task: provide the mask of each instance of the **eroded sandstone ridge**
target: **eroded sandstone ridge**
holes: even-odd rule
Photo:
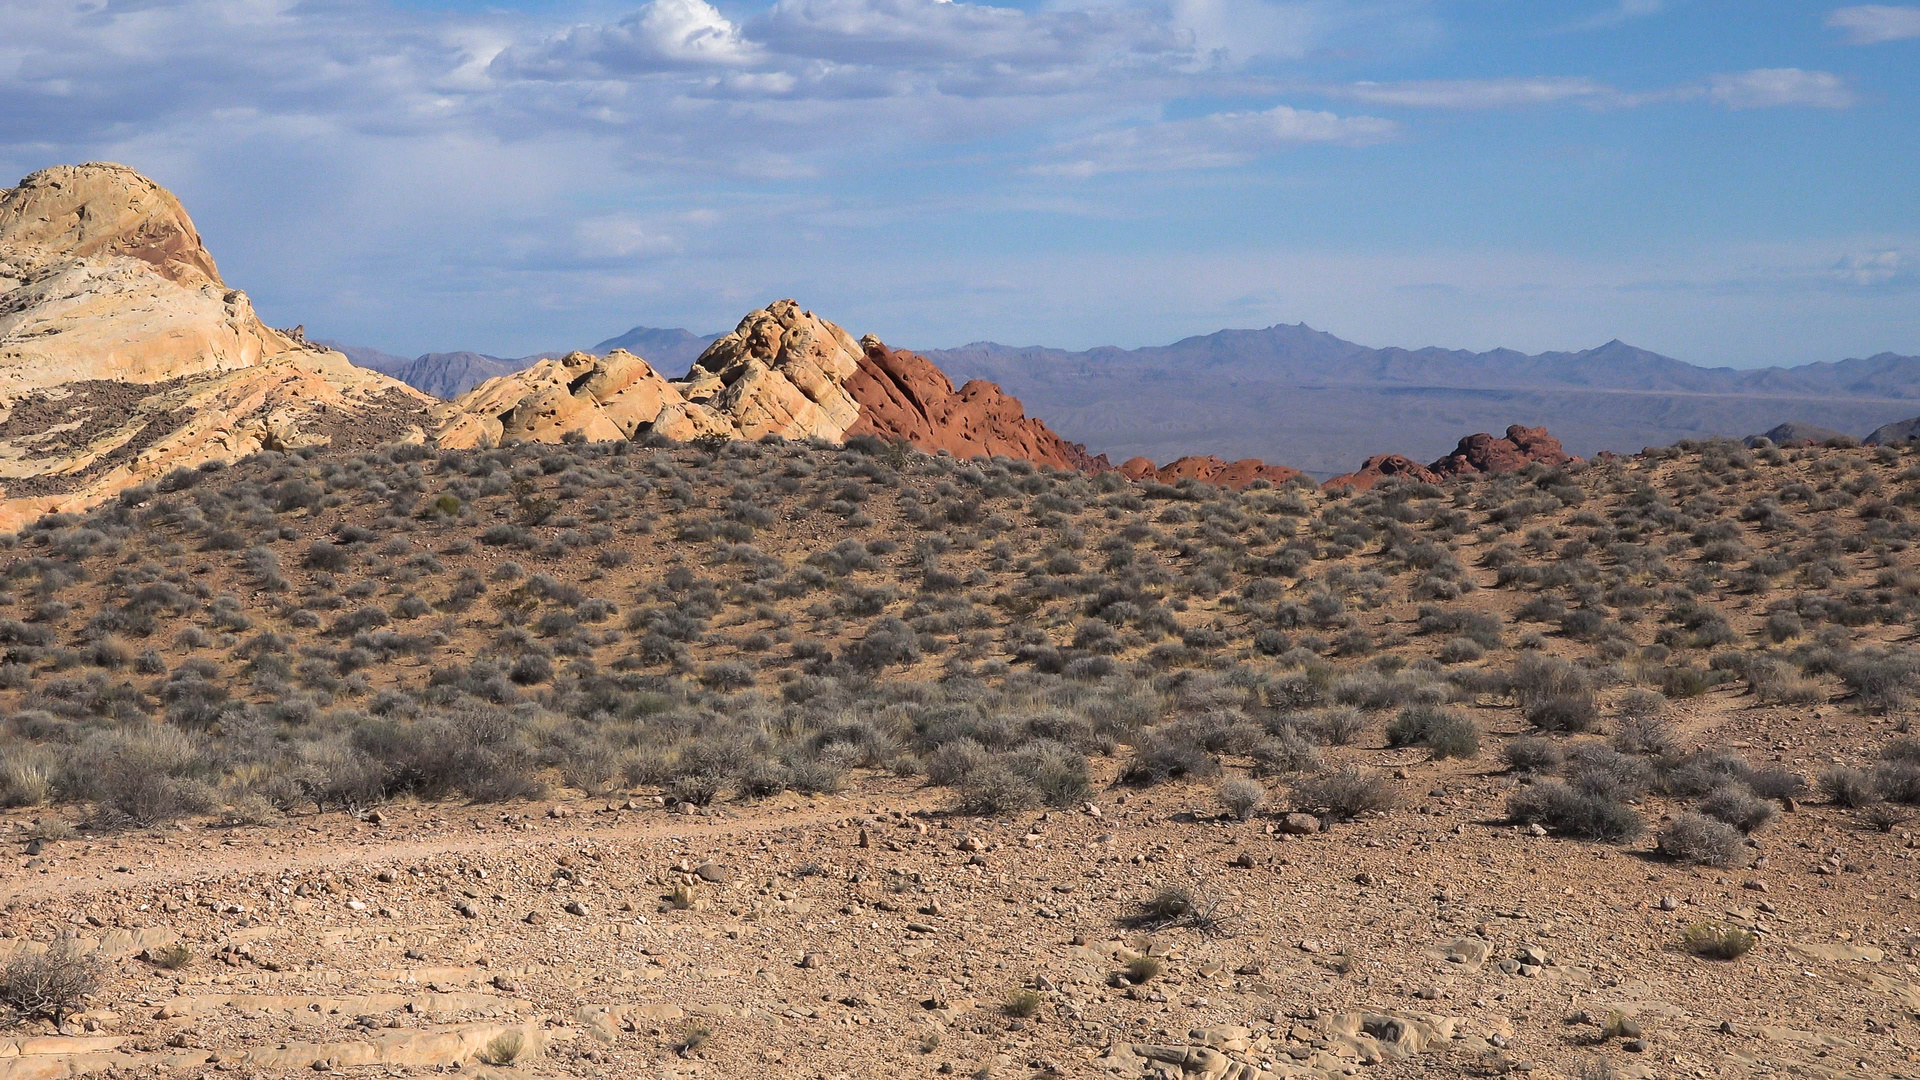
[[[751,440],[767,436],[835,441],[865,433],[963,457],[1001,454],[1061,468],[1101,470],[1110,466],[1050,430],[992,383],[978,380],[958,389],[935,365],[915,353],[890,349],[871,336],[857,343],[844,329],[787,299],[749,313],[734,330],[708,346],[683,379],[668,380],[641,358],[619,349],[602,358],[579,352],[488,381],[459,398],[442,415],[435,437],[442,446],[469,447],[516,439],[551,442],[573,435],[592,440],[628,438],[651,433],[682,440],[708,435]]]
[[[78,509],[179,468],[238,459],[259,450],[325,444],[353,446],[422,436],[432,400],[397,381],[351,365],[342,355],[308,345],[297,331],[279,332],[261,323],[244,293],[227,287],[179,200],[158,184],[123,165],[91,163],[43,170],[0,193],[0,529],[10,529],[43,513]]]

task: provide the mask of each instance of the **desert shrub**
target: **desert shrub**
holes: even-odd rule
[[[1888,761],[1894,761],[1920,765],[1920,738],[1904,737],[1894,740],[1882,750],[1881,759]]]
[[[1730,784],[1744,785],[1752,774],[1752,768],[1741,756],[1724,751],[1702,750],[1679,757],[1662,758],[1656,762],[1657,786],[1662,792],[1676,797],[1691,798],[1701,797]]]
[[[1563,763],[1563,754],[1559,744],[1551,740],[1538,737],[1522,737],[1510,741],[1503,750],[1503,758],[1510,770],[1523,773],[1548,774],[1558,771]]]
[[[1547,699],[1591,694],[1591,687],[1584,673],[1567,661],[1538,654],[1522,656],[1516,663],[1511,678],[1511,686],[1516,702],[1524,709]]]
[[[1133,957],[1127,961],[1124,970],[1124,976],[1128,982],[1138,985],[1144,984],[1156,977],[1162,972],[1164,965],[1158,958],[1144,954]]]
[[[1612,746],[1621,753],[1656,757],[1672,754],[1675,748],[1674,740],[1670,725],[1658,715],[1625,715],[1620,721],[1611,739]]]
[[[1875,766],[1871,773],[1871,777],[1875,792],[1885,801],[1920,806],[1920,764],[1904,760],[1886,760]]]
[[[990,754],[979,742],[971,738],[960,738],[940,744],[925,758],[925,774],[929,783],[940,786],[953,786],[962,781],[967,775],[990,759]]]
[[[1750,791],[1763,798],[1779,800],[1804,798],[1810,786],[1804,776],[1779,767],[1770,767],[1754,771],[1747,781]]]
[[[992,761],[975,768],[961,780],[959,809],[962,813],[982,817],[998,817],[1038,807],[1042,802],[1042,794],[1036,785],[1001,762]]]
[[[1745,834],[1751,834],[1771,823],[1780,814],[1777,805],[1770,800],[1761,798],[1738,786],[1728,784],[1711,793],[1698,805],[1701,813],[1735,828]]]
[[[1091,796],[1091,782],[1086,756],[1065,745],[1048,739],[1041,739],[1019,747],[1003,759],[1006,765],[1038,791],[1044,804],[1058,808],[1072,807],[1086,801]]]
[[[1402,710],[1387,728],[1388,743],[1392,746],[1421,746],[1429,749],[1436,760],[1451,757],[1471,758],[1478,756],[1480,745],[1479,727],[1471,718],[1456,711],[1428,705],[1415,705]]]
[[[1267,795],[1265,787],[1256,781],[1247,779],[1230,779],[1221,784],[1217,795],[1223,807],[1238,820],[1244,821],[1251,817],[1265,802]]]
[[[1162,727],[1144,730],[1136,736],[1133,755],[1120,777],[1124,782],[1140,785],[1151,785],[1174,779],[1199,779],[1217,775],[1221,769],[1218,759],[1196,740],[1192,732],[1166,725]]]
[[[1846,767],[1835,767],[1822,772],[1818,781],[1821,792],[1827,800],[1842,807],[1859,808],[1879,800],[1879,795],[1869,773],[1863,770]]]
[[[1360,735],[1366,725],[1366,718],[1358,709],[1342,706],[1324,708],[1307,716],[1299,726],[1304,733],[1327,745],[1343,746],[1349,744]]]
[[[1254,776],[1261,777],[1288,773],[1317,772],[1321,767],[1321,758],[1316,747],[1291,726],[1283,726],[1277,733],[1257,739],[1247,752],[1254,762]]]
[[[1692,954],[1710,959],[1733,960],[1751,951],[1758,943],[1758,937],[1747,929],[1716,922],[1704,921],[1693,924],[1682,934],[1681,946]]]
[[[1509,819],[1524,824],[1539,824],[1555,833],[1581,839],[1623,843],[1640,835],[1645,828],[1638,813],[1618,799],[1600,791],[1584,790],[1557,780],[1542,780],[1520,790],[1509,798],[1507,808]]]
[[[1484,657],[1485,649],[1471,638],[1463,637],[1456,637],[1445,642],[1437,653],[1437,658],[1444,664],[1454,664],[1478,661]]]
[[[1030,989],[1018,989],[1009,994],[1003,1006],[1003,1011],[1009,1016],[1017,1018],[1030,1018],[1038,1014],[1044,1001],[1040,993]]]
[[[1599,721],[1599,711],[1591,692],[1556,694],[1535,699],[1525,709],[1526,719],[1538,729],[1544,731],[1570,733],[1584,732],[1592,729]]]
[[[351,555],[347,548],[326,540],[316,540],[311,543],[304,558],[304,564],[310,569],[331,572],[338,572],[347,568],[351,561]]]
[[[1367,813],[1389,810],[1398,802],[1393,786],[1383,779],[1364,774],[1355,768],[1349,767],[1340,771],[1320,774],[1302,779],[1291,785],[1296,808],[1321,812],[1337,820],[1351,821]]]
[[[65,936],[41,949],[28,945],[17,948],[0,974],[0,1000],[24,1018],[45,1018],[61,1025],[67,1016],[81,1007],[85,998],[99,991],[102,976],[101,965],[95,955],[82,952],[73,937]]]
[[[1675,817],[1658,835],[1658,846],[1663,853],[1682,863],[1707,865],[1724,868],[1745,865],[1745,843],[1739,830],[1724,822],[1697,813],[1683,812]]]

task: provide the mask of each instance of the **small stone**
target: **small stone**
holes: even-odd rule
[[[1627,1041],[1622,1044],[1622,1049],[1630,1053],[1643,1053],[1648,1049],[1649,1043],[1645,1038],[1638,1038]]]
[[[567,902],[564,909],[567,913],[577,916],[587,916],[589,913],[587,906],[581,901],[576,900]]]
[[[803,955],[799,961],[798,966],[803,969],[817,969],[823,966],[823,962],[818,954],[809,952]]]
[[[1310,835],[1320,831],[1320,820],[1313,815],[1302,813],[1289,813],[1278,822],[1279,832],[1291,835]]]
[[[1744,882],[1742,887],[1747,890],[1764,893],[1770,890],[1766,882],[1758,879],[1751,879]]]
[[[1678,909],[1680,902],[1677,898],[1670,895],[1665,895],[1660,898],[1658,905],[1661,910],[1670,912]]]
[[[541,911],[535,910],[527,913],[523,920],[528,924],[536,925],[545,921],[546,917],[545,913]]]
[[[704,881],[710,883],[724,884],[730,882],[733,878],[733,872],[713,862],[705,862],[694,868],[693,875]]]
[[[1527,825],[1525,831],[1527,835],[1535,837],[1545,837],[1547,834],[1547,829],[1538,822]]]
[[[1236,868],[1249,869],[1255,867],[1255,861],[1253,855],[1249,852],[1242,851],[1229,865]]]

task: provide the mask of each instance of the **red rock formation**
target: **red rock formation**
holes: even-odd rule
[[[1480,432],[1463,438],[1454,452],[1434,462],[1431,467],[1432,471],[1443,476],[1466,476],[1512,472],[1536,462],[1552,465],[1566,465],[1580,460],[1564,452],[1561,442],[1551,436],[1545,427],[1529,428],[1518,424],[1509,426],[1504,439]]]
[[[1364,492],[1387,478],[1399,478],[1417,482],[1438,483],[1448,479],[1516,471],[1534,462],[1561,465],[1579,462],[1579,458],[1566,454],[1560,442],[1549,434],[1545,427],[1530,428],[1512,424],[1503,439],[1483,432],[1461,438],[1454,452],[1425,467],[1400,454],[1385,454],[1372,456],[1355,472],[1335,477],[1325,482],[1323,488],[1345,487]]]
[[[1370,457],[1355,472],[1331,478],[1323,484],[1323,488],[1345,487],[1361,491],[1369,490],[1381,481],[1390,478],[1399,478],[1417,482],[1436,483],[1441,479],[1433,471],[1400,454],[1381,454]]]
[[[856,372],[845,380],[845,390],[859,406],[859,418],[845,430],[848,437],[865,434],[892,440],[905,440],[926,451],[945,450],[961,458],[999,454],[1057,468],[1099,472],[1113,468],[1104,456],[1089,456],[1083,445],[1067,442],[1038,419],[1026,416],[1020,402],[986,380],[973,380],[956,390],[948,377],[928,359],[908,351],[890,349],[870,335],[860,341],[864,351]]]
[[[1149,479],[1171,484],[1183,479],[1193,479],[1221,487],[1243,489],[1256,480],[1266,480],[1277,486],[1302,477],[1303,473],[1290,467],[1269,464],[1255,457],[1229,462],[1216,455],[1182,457],[1164,466],[1155,466],[1149,459],[1142,457],[1133,458],[1122,464],[1119,470],[1135,481]]]

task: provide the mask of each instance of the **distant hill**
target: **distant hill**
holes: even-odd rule
[[[676,378],[684,375],[705,348],[720,337],[720,333],[697,335],[680,328],[665,329],[637,326],[622,334],[598,343],[590,351],[601,355],[620,347],[645,358],[658,372]]]
[[[994,381],[1062,434],[1118,461],[1140,454],[1160,462],[1196,452],[1285,463],[1324,479],[1375,453],[1395,451],[1423,461],[1447,452],[1463,431],[1499,432],[1512,423],[1548,426],[1571,452],[1588,456],[1599,450],[1633,451],[1695,435],[1745,436],[1791,417],[1806,425],[1856,433],[1915,414],[1920,403],[1920,358],[1886,353],[1863,359],[1754,370],[1701,367],[1616,341],[1586,351],[1527,354],[1505,348],[1485,352],[1367,347],[1297,323],[1256,330],[1226,330],[1158,347],[1075,351],[981,343],[924,353],[958,382],[980,377]]]
[[[525,369],[541,360],[562,357],[572,350],[556,350],[518,358],[505,358],[469,351],[436,352],[409,359],[369,347],[352,345],[332,340],[316,339],[316,343],[343,353],[358,366],[381,372],[437,397],[451,399],[489,379]],[[621,347],[646,359],[658,372],[673,377],[682,376],[707,345],[723,335],[715,334],[700,336],[679,328],[666,329],[637,326],[620,335],[601,342],[586,350],[599,356]]]

